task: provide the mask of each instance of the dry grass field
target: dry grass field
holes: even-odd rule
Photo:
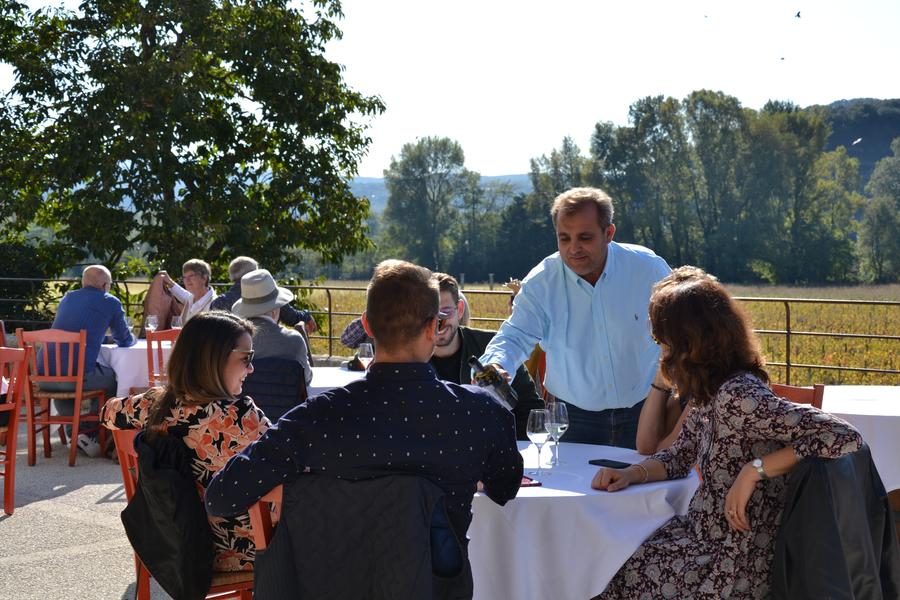
[[[898,303],[893,305],[838,304],[830,303],[790,303],[791,364],[798,364],[877,369],[900,371],[900,339],[867,339],[814,335],[798,335],[798,332],[860,334],[900,337],[900,284],[880,286],[828,287],[817,288],[729,286],[730,291],[738,297],[747,298],[745,305],[757,330],[780,331],[787,329],[785,303],[757,301],[750,298],[783,298],[841,300],[890,301]],[[312,341],[315,354],[346,355],[350,352],[334,339],[329,353],[328,337],[330,312],[332,337],[339,338],[341,331],[364,308],[365,282],[340,282],[327,282],[309,296],[309,300],[323,311],[316,316],[321,329]],[[508,292],[497,284],[491,292],[486,285],[470,285],[465,291],[472,310],[473,326],[495,330],[507,313]],[[900,375],[792,366],[791,382],[795,384],[826,383],[900,385]],[[759,339],[768,362],[786,363],[786,335],[777,333],[762,333]],[[785,381],[785,367],[770,365],[770,374],[775,381]]]

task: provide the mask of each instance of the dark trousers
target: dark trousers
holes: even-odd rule
[[[644,402],[643,400],[628,408],[609,409],[601,411],[591,411],[582,409],[570,403],[566,402],[569,419],[569,427],[561,441],[570,442],[596,444],[635,449],[637,428],[639,417]]]

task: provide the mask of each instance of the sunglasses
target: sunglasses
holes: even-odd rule
[[[448,312],[447,309],[441,308],[439,313],[437,315],[437,332],[440,333],[444,328],[446,320],[452,315],[452,312]]]
[[[230,352],[237,353],[242,353],[247,355],[244,359],[245,365],[249,367],[252,362],[255,352],[254,350],[248,350],[234,349]]]

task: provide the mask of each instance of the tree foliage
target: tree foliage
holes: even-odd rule
[[[235,254],[252,254],[273,270],[282,267],[292,247],[308,248],[330,262],[369,246],[364,225],[369,204],[353,197],[347,186],[368,143],[363,120],[384,110],[381,101],[350,89],[342,79],[341,67],[324,58],[324,45],[341,34],[334,21],[342,16],[337,0],[310,0],[298,8],[285,0],[250,1],[198,0],[84,0],[77,11],[43,9],[30,13],[21,5],[5,3],[0,34],[0,59],[15,68],[16,84],[0,105],[4,144],[0,152],[0,172],[5,173],[0,194],[6,225],[22,229],[34,223],[52,228],[58,238],[107,263],[115,263],[129,250],[139,246],[150,261],[176,269],[185,258],[201,257],[221,266]]]

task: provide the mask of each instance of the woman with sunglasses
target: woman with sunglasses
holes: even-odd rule
[[[205,488],[216,472],[232,457],[261,436],[270,426],[270,422],[249,397],[241,397],[243,381],[253,371],[252,324],[231,313],[214,311],[195,315],[184,327],[172,351],[168,364],[168,384],[132,397],[110,399],[103,411],[103,423],[110,429],[140,428],[146,430],[148,436],[167,435],[181,437],[191,457],[192,472],[197,483]],[[216,544],[215,571],[233,571],[251,569],[255,553],[248,514],[230,518],[209,517]]]

